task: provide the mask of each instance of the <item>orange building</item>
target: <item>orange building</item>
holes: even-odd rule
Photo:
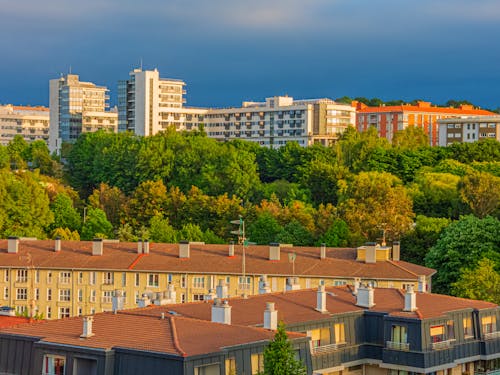
[[[376,127],[380,136],[391,140],[396,131],[402,130],[410,126],[417,126],[424,129],[429,137],[430,145],[435,146],[439,144],[439,129],[438,120],[444,118],[470,116],[490,116],[495,114],[493,112],[475,108],[471,105],[461,105],[459,108],[434,106],[429,102],[420,101],[415,105],[406,104],[394,106],[369,107],[362,103],[354,102],[357,110],[356,119],[356,123],[358,131],[365,131],[371,126]]]

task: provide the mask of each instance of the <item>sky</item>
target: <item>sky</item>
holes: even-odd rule
[[[493,0],[191,0],[0,0],[0,102],[21,105],[48,105],[48,80],[70,72],[80,75],[80,79],[109,87],[112,105],[116,102],[116,81],[128,78],[129,71],[142,65],[144,69],[159,69],[161,77],[183,79],[187,84],[187,105],[215,107],[240,105],[245,100],[260,101],[270,96],[287,94],[296,98],[378,97],[384,100],[401,99],[408,101],[419,98],[441,104],[450,99],[465,99],[485,108],[500,108],[500,1]]]

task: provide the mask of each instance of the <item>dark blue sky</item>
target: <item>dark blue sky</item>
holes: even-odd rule
[[[108,86],[115,102],[117,80],[128,78],[128,72],[142,61],[144,68],[159,68],[162,77],[179,78],[187,81],[188,105],[203,106],[222,106],[237,105],[243,100],[262,100],[268,96],[288,94],[297,98],[359,96],[409,100],[420,98],[442,103],[451,98],[466,99],[484,107],[496,108],[500,106],[500,1],[496,0],[247,0],[78,0],[0,0],[0,103],[48,105],[48,80],[68,72],[69,67],[84,80]]]

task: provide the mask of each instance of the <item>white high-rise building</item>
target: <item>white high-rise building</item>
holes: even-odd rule
[[[6,105],[0,106],[0,144],[7,145],[16,135],[20,135],[28,142],[39,140],[42,140],[48,143],[49,133],[49,109],[44,107],[16,106],[10,105]]]
[[[50,100],[49,98],[50,116],[49,150],[59,152],[63,142],[74,142],[82,132],[91,132],[103,129],[114,132],[117,132],[118,119],[118,115],[116,111],[106,111],[109,107],[108,101],[109,101],[108,89],[89,82],[81,82],[78,75],[69,74],[58,79],[50,80]]]
[[[265,102],[243,102],[241,107],[227,108],[202,108],[184,107],[185,84],[182,80],[168,79],[160,79],[158,70],[144,71],[136,69],[130,73],[130,80],[118,82],[119,131],[130,131],[143,136],[153,135],[172,126],[179,130],[205,130],[208,136],[223,141],[241,139],[255,142],[268,147],[280,147],[289,142],[297,142],[304,147],[317,142],[326,145],[333,143],[347,127],[355,124],[355,109],[350,105],[341,104],[329,99],[294,100],[292,97],[282,96],[267,98]]]

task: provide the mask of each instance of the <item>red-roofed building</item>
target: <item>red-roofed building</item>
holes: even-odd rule
[[[0,145],[7,145],[16,135],[20,135],[28,142],[39,140],[42,140],[48,143],[49,133],[49,109],[41,106],[34,107],[28,106],[14,106],[9,104],[7,105],[0,105]]]

